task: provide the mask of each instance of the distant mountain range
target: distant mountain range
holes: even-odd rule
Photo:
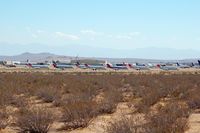
[[[61,58],[59,59],[64,58],[69,59],[72,57],[66,56],[61,56],[49,53],[29,53],[27,52],[19,55],[11,56],[0,56],[0,60],[5,60],[20,61],[24,61],[28,60],[33,61],[48,60],[51,60],[57,58]]]
[[[68,56],[58,55],[50,53],[29,53],[27,52],[22,54],[13,56],[0,56],[0,60],[4,60],[21,61],[27,61],[25,60],[34,61],[49,61],[53,60],[68,61],[76,59],[76,57],[72,56]],[[196,61],[200,58],[187,59],[181,60],[166,60],[150,59],[132,58],[106,58],[88,57],[78,57],[78,59],[88,59],[101,60],[105,60],[112,63],[116,63],[123,62],[123,61],[131,63],[136,62],[140,63],[141,62],[145,63],[146,62],[150,62],[154,63],[159,62],[192,62],[198,62]]]
[[[38,44],[38,43],[22,45],[23,44],[18,44],[0,43],[0,55],[9,55],[24,53],[24,54],[15,56],[0,56],[0,60],[4,59],[19,60],[24,60],[28,59],[33,60],[38,60],[46,58],[54,58],[61,57],[72,58],[77,56],[82,57],[91,57],[100,58],[104,59],[111,58],[114,60],[121,58],[125,58],[129,60],[153,59],[154,60],[155,59],[159,61],[164,59],[165,60],[175,60],[190,59],[195,60],[200,58],[200,51],[197,50],[185,49],[161,48],[153,47],[140,48],[130,49],[104,48],[100,47],[84,45],[76,44],[60,44],[50,45]],[[50,53],[42,53],[40,52],[45,52],[43,51],[47,51]],[[30,54],[32,53],[41,53],[39,54]],[[23,52],[31,52],[29,53],[25,53]],[[53,53],[55,54],[50,54]]]

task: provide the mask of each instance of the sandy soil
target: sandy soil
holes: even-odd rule
[[[191,114],[188,121],[189,123],[189,130],[184,133],[200,133],[200,113],[194,113],[192,114]]]
[[[33,68],[23,67],[10,68],[0,67],[0,72],[39,72],[46,73],[51,72],[72,73],[77,73],[75,72],[84,73],[96,73],[94,74],[101,73],[113,72],[124,73],[128,73],[126,74],[135,73],[145,73],[149,74],[156,73],[164,72],[175,73],[200,73],[200,69],[193,68],[189,68],[176,70],[167,70],[169,71],[165,70],[159,69],[158,68],[149,70],[136,70],[132,69],[124,70],[115,70],[111,69],[103,70],[99,70],[83,69],[78,68],[72,69],[63,69],[65,70],[52,68],[48,69],[37,69]]]
[[[125,116],[129,116],[131,113],[133,116],[132,112],[134,112],[135,108],[130,108],[127,104],[126,102],[122,102],[124,103],[119,103],[116,110],[113,114],[109,114],[101,115],[97,117],[92,120],[91,121],[88,127],[74,130],[72,131],[58,131],[59,128],[62,127],[63,123],[56,121],[53,123],[49,131],[49,133],[84,133],[105,133],[106,126],[108,126],[110,122],[112,122],[114,120],[120,120],[118,119]],[[0,130],[0,133],[17,133],[17,131],[12,127],[7,127],[6,129]],[[133,118],[140,118],[140,120],[143,120],[143,114],[141,114],[137,113],[136,115],[135,113]],[[41,102],[39,101],[41,100],[36,100],[33,102],[39,106]],[[51,109],[58,114],[59,114],[59,110],[54,107],[54,108]],[[48,106],[52,106],[50,105],[45,105]],[[34,99],[33,97],[32,99]]]

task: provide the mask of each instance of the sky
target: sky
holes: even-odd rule
[[[98,49],[107,49],[128,50],[142,48],[159,48],[186,49],[200,51],[200,2],[199,0],[0,0],[0,55],[18,54],[21,52],[50,52],[55,48],[57,55],[60,51],[56,47],[62,47],[62,50],[72,46],[75,48],[81,45]],[[46,48],[40,49],[38,46],[40,45]],[[23,51],[24,47],[29,48]],[[149,54],[143,57],[149,57]],[[9,45],[8,49],[5,45]],[[37,43],[37,48],[34,47]]]

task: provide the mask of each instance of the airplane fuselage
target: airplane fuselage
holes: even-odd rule
[[[175,66],[161,66],[160,68],[164,70],[177,70],[179,69]]]

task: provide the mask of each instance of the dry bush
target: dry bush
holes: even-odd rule
[[[1,89],[0,92],[0,106],[8,105],[8,104],[12,103],[13,99],[13,96],[15,93],[8,89],[2,88],[4,89],[0,88]]]
[[[38,98],[44,99],[43,100],[44,102],[49,103],[54,101],[56,96],[57,94],[58,96],[58,92],[57,89],[53,88],[49,88],[46,87],[38,89],[36,93],[37,93]]]
[[[162,106],[159,108],[157,113],[151,113],[147,114],[147,120],[149,123],[145,126],[146,130],[146,133],[183,133],[187,127],[187,119],[189,115],[189,109],[177,103],[171,103],[169,104],[168,104],[163,107]]]
[[[58,107],[64,104],[62,103],[65,102],[61,99],[62,97],[62,96],[58,91],[57,93],[54,97],[53,105],[56,107]]]
[[[89,102],[80,102],[68,103],[64,106],[63,107],[63,114],[62,121],[66,124],[60,129],[63,130],[69,130],[78,128],[82,128],[88,126],[88,125],[90,121],[94,116],[98,115],[98,112],[97,103],[91,101]]]
[[[16,126],[19,127],[19,131],[22,132],[39,133],[47,133],[53,121],[53,115],[49,110],[44,107],[23,107],[25,108],[21,108],[17,116],[16,122]]]
[[[72,94],[77,101],[89,101],[93,99],[98,93],[99,92],[98,87],[95,82],[94,84],[91,78],[92,77],[86,76],[88,77],[82,76],[84,77],[76,77],[72,79],[73,78],[68,79],[67,84],[66,82],[65,92],[67,89],[67,93],[68,93]],[[98,77],[97,78],[98,80]]]
[[[200,94],[198,90],[198,92],[196,91],[192,93],[190,97],[189,96],[187,102],[190,109],[200,109]]]
[[[1,88],[0,91],[0,106],[4,106],[6,104],[6,100],[5,93]]]
[[[152,89],[148,88],[148,91],[145,92],[142,97],[141,101],[134,106],[136,107],[138,112],[144,112],[148,111],[149,107],[150,107],[158,102],[160,99],[161,98],[163,97],[163,93],[162,89]]]
[[[3,106],[0,110],[0,130],[6,128],[6,125],[7,127],[9,123],[8,120],[9,115],[7,113],[5,108]]]
[[[120,120],[117,120],[113,119],[107,127],[106,125],[106,133],[143,133],[144,130],[143,129],[139,122],[140,120],[139,116],[138,118],[126,117],[123,116],[123,118],[121,115]]]
[[[117,106],[117,104],[123,100],[122,93],[119,89],[110,88],[110,89],[104,91],[104,95],[103,99],[99,104],[99,111],[101,114],[106,113],[113,113],[115,110]]]
[[[21,107],[25,107],[28,103],[28,100],[23,96],[19,96],[15,95],[14,97],[13,95],[12,101],[9,103],[12,105],[19,108]]]

